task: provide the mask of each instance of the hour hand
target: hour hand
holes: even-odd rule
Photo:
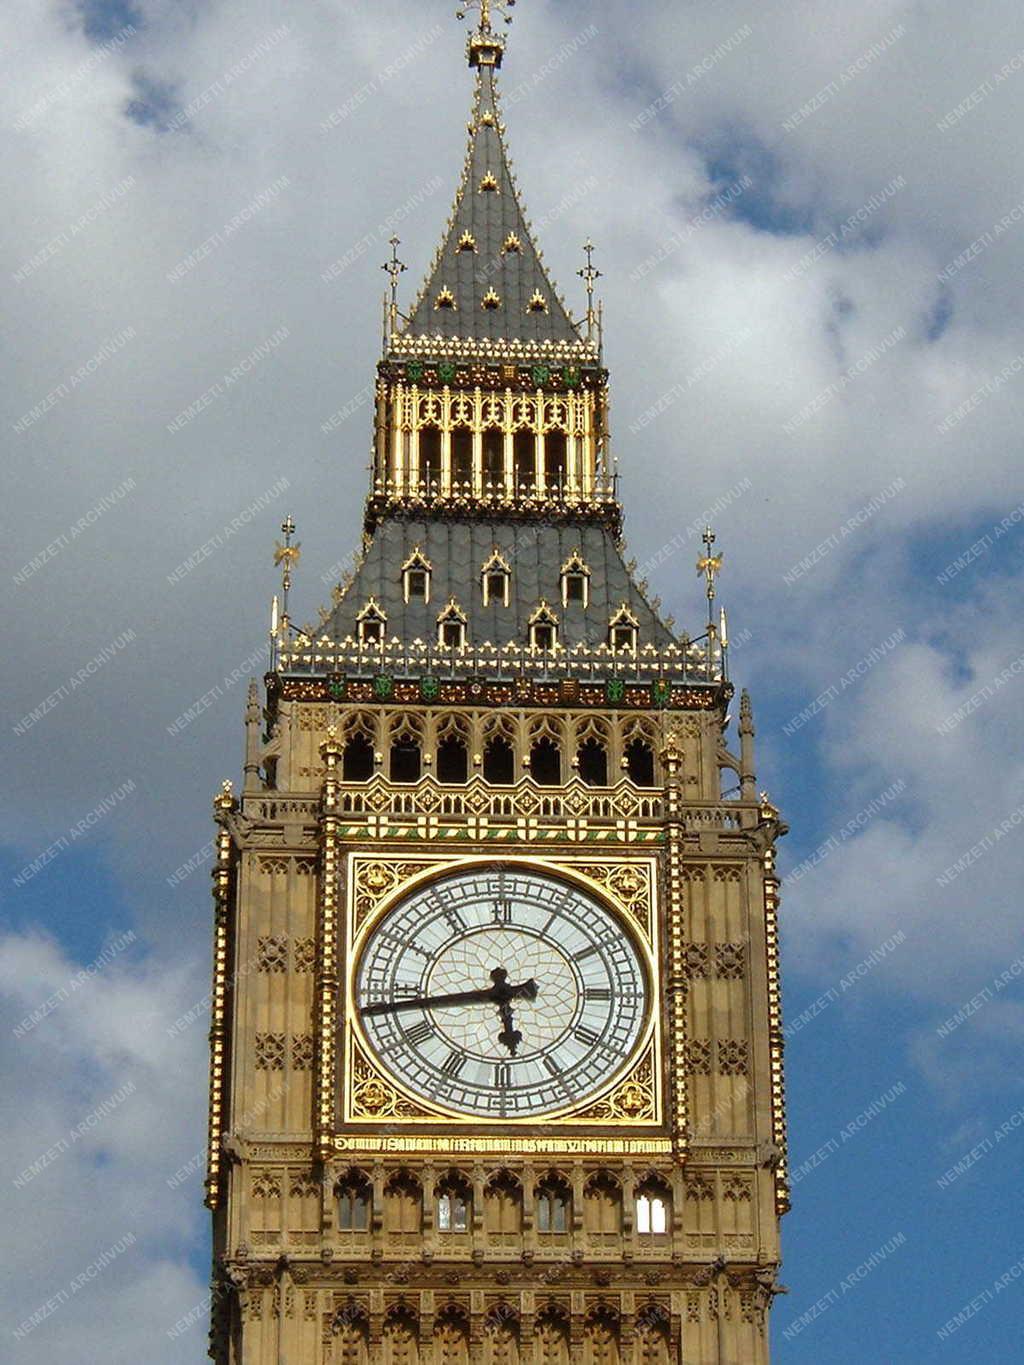
[[[498,1041],[508,1049],[510,1055],[515,1056],[519,1045],[522,1041],[522,1033],[514,1027],[514,1017],[511,1004],[506,1002],[499,1006],[499,1014],[503,1027],[498,1036]]]

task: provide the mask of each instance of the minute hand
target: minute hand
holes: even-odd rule
[[[370,1004],[362,1007],[361,1012],[364,1016],[393,1013],[416,1009],[431,1009],[456,1005],[482,1003],[500,1005],[516,998],[536,999],[538,987],[535,980],[531,979],[526,982],[515,986],[500,983],[488,988],[433,996]]]

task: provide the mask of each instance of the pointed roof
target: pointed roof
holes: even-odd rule
[[[437,336],[468,341],[581,344],[582,339],[547,274],[532,238],[505,147],[496,85],[495,64],[476,63],[477,73],[465,164],[446,232],[421,292],[399,336]]]

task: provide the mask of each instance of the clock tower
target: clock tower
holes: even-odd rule
[[[727,631],[712,609],[719,562],[709,530],[702,559],[709,622],[695,635],[678,632],[624,561],[591,247],[587,246],[585,317],[573,319],[548,276],[509,165],[496,79],[505,47],[485,0],[467,48],[474,84],[466,161],[442,242],[412,308],[399,309],[396,250],[377,379],[372,471],[360,557],[316,626],[297,627],[288,614],[294,525],[283,525],[284,600],[274,605],[272,670],[248,696],[243,790],[217,795],[208,1193],[214,1232],[211,1356],[222,1365],[517,1364],[764,1365],[787,1190],[774,846],[786,827],[755,783],[752,710],[745,692],[738,706],[739,754],[729,748]]]

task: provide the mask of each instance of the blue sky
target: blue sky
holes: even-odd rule
[[[679,538],[650,581],[682,627],[702,620],[697,527],[713,512],[733,639],[732,677],[754,696],[759,776],[792,827],[782,846],[785,1010],[794,1209],[784,1224],[784,1295],[773,1310],[774,1358],[782,1362],[1016,1361],[1022,1292],[1019,1179],[1024,1134],[1021,888],[1024,482],[1018,448],[1024,365],[1018,299],[1024,244],[1020,166],[1024,79],[1010,0],[974,12],[949,0],[880,0],[870,7],[741,0],[634,8],[530,1],[513,26],[504,84],[510,147],[553,274],[577,311],[581,241],[597,241],[630,554],[642,561]],[[44,1168],[6,1189],[9,1284],[0,1305],[8,1333],[101,1256],[97,1278],[6,1347],[10,1359],[204,1360],[204,1322],[176,1340],[166,1330],[201,1301],[209,1265],[199,1169],[205,1110],[205,1020],[177,1025],[208,989],[210,799],[223,777],[240,773],[245,677],[260,673],[279,521],[291,511],[304,549],[294,594],[298,616],[313,619],[358,536],[371,427],[361,395],[373,372],[386,241],[400,219],[406,302],[429,264],[461,162],[470,86],[449,8],[392,0],[362,11],[330,0],[203,2],[33,3],[0,15],[0,37],[16,57],[0,98],[8,192],[0,286],[10,345],[0,387],[9,449],[4,568],[12,610],[3,748],[10,796],[0,866],[4,910],[0,1045],[13,1086],[8,1145],[21,1176],[50,1151]],[[287,333],[245,382],[215,393],[224,373],[282,327]],[[211,704],[184,729],[174,721],[203,695]],[[211,392],[205,408],[174,431],[173,418]],[[977,1307],[944,1337],[938,1331],[973,1300]],[[225,226],[263,195],[241,228]]]

